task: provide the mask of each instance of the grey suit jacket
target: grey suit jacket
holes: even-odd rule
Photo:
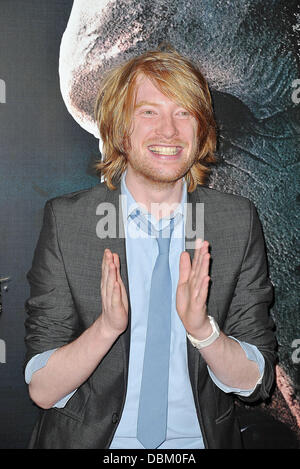
[[[31,288],[30,297],[27,301],[26,340],[27,352],[25,364],[36,354],[71,342],[93,323],[101,312],[101,296],[100,292],[101,266],[104,249],[109,248],[120,256],[121,273],[130,302],[126,262],[125,241],[124,237],[100,239],[96,234],[96,226],[100,216],[95,213],[99,203],[108,202],[116,206],[116,221],[119,215],[118,207],[120,190],[111,191],[102,183],[93,188],[77,192],[48,201],[45,208],[43,225],[28,278]],[[275,341],[272,322],[267,311],[272,298],[272,286],[268,278],[263,236],[255,208],[249,200],[243,197],[226,194],[199,185],[194,192],[187,195],[194,208],[197,202],[204,203],[204,221],[205,239],[209,241],[211,249],[211,283],[208,302],[208,313],[214,316],[224,333],[257,346],[265,358],[265,370],[262,382],[246,401],[251,402],[268,397],[274,379]],[[121,416],[126,394],[130,340],[130,310],[129,323],[125,332],[119,337],[88,380],[80,386],[64,408],[43,410],[33,432],[29,448],[108,448]],[[241,438],[232,395],[224,393],[213,383],[208,374],[206,365],[200,354],[187,339],[188,367],[197,413],[206,448],[241,448]]]

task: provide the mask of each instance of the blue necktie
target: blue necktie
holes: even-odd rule
[[[169,237],[157,237],[159,251],[152,275],[146,340],[143,367],[143,371],[140,395],[137,429],[137,438],[146,449],[156,448],[166,439],[168,398],[169,363],[170,349],[171,314],[172,298],[172,291],[171,278],[169,264],[169,255],[170,241],[173,229],[173,218],[171,221]]]

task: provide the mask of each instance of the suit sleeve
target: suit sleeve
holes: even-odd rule
[[[56,348],[60,347],[74,340],[78,335],[78,317],[69,286],[59,246],[55,216],[53,210],[51,200],[45,204],[43,224],[34,255],[32,266],[27,276],[30,286],[30,296],[26,303],[26,311],[28,316],[25,322],[26,336],[25,334],[26,353],[24,370],[28,361],[35,355]]]
[[[274,332],[274,324],[269,313],[269,308],[273,299],[273,287],[268,276],[267,262],[263,234],[256,210],[253,204],[250,202],[250,214],[249,235],[237,282],[224,327],[224,333],[244,342],[255,345],[264,357],[265,363],[265,369],[261,384],[258,385],[253,393],[248,397],[244,398],[240,396],[240,399],[250,402],[260,399],[265,399],[269,396],[274,380],[274,367],[276,359],[276,342]]]

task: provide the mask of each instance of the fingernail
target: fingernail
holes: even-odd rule
[[[196,241],[195,245],[195,249],[200,249],[203,243],[203,240],[201,238],[197,238]]]

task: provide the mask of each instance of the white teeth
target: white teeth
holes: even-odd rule
[[[148,148],[150,149],[149,150],[155,153],[162,155],[176,155],[178,152],[179,148],[177,147],[166,147],[156,146],[152,146]]]

